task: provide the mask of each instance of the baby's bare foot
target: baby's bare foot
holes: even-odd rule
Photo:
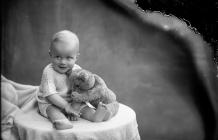
[[[58,130],[70,129],[74,127],[73,126],[71,122],[66,119],[62,119],[64,120],[55,120],[53,123],[54,127]]]

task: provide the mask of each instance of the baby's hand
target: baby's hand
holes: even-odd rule
[[[74,121],[78,120],[79,116],[80,118],[80,113],[79,112],[74,110],[70,104],[68,104],[64,109],[65,112],[68,118],[68,119],[72,120],[76,120]]]
[[[78,117],[79,118],[77,115],[68,114],[67,117],[70,121],[78,121]]]

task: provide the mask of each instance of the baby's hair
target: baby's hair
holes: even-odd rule
[[[53,44],[54,43],[60,41],[61,41],[65,42],[70,41],[74,42],[78,47],[79,45],[79,40],[76,34],[68,30],[63,30],[61,31],[60,31],[54,34],[52,38],[49,50],[49,52]]]

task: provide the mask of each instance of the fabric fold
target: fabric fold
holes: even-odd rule
[[[34,86],[21,84],[9,80],[2,75],[1,76],[1,120],[2,138],[5,140],[17,139],[15,135],[13,130],[15,129],[14,126],[14,119],[17,115],[22,114],[34,108],[35,103],[36,105],[36,101],[35,97],[38,90],[38,86]]]

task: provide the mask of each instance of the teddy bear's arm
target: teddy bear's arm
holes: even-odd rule
[[[100,101],[105,104],[111,103],[115,101],[116,101],[116,96],[114,92],[107,87],[105,82],[104,81],[100,76],[96,75],[94,75],[95,77],[96,82],[95,86],[91,91],[90,89],[88,95],[89,93],[90,97],[91,101],[95,100],[96,102]],[[97,102],[96,104],[98,104]]]
[[[95,74],[94,73],[95,83],[95,84],[93,88],[88,90],[87,93],[89,100],[90,101],[92,101],[98,99],[102,97],[103,93],[105,93],[107,89],[107,87],[103,79],[99,76]]]
[[[106,108],[112,113],[112,117],[117,114],[117,113],[119,109],[119,103],[116,101],[113,102],[108,104],[106,104]]]
[[[89,100],[89,99],[88,95],[84,93],[79,93],[74,91],[72,92],[71,93],[71,98],[72,100],[71,101],[81,102],[85,102]]]
[[[93,104],[96,105],[100,102],[104,103],[105,104],[107,109],[112,113],[112,117],[117,114],[117,113],[119,109],[119,102],[116,101],[116,95],[112,90],[107,87],[105,82],[104,81],[100,76],[96,75],[95,76],[96,80],[97,84],[96,82],[96,87],[99,87],[97,88],[102,89],[102,91],[98,93],[101,98],[98,100],[93,101]]]
[[[99,92],[99,93],[103,100],[105,100],[103,103],[107,104],[112,102],[116,101],[116,96],[114,92],[110,89],[109,89],[103,79],[99,76],[95,74],[94,77],[95,75],[96,83],[96,87],[102,90]]]
[[[96,86],[107,87],[106,83],[105,82],[101,77],[96,74],[94,74],[95,79],[96,83]]]
[[[116,101],[116,96],[114,92],[108,88],[107,89],[106,93],[105,91],[104,94],[102,96],[103,103],[108,104]]]

